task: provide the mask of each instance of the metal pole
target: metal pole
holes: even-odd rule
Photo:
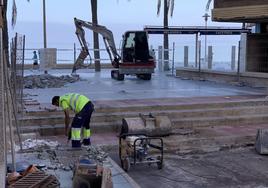
[[[207,61],[207,34],[205,34],[205,57],[204,58],[206,64]],[[207,19],[205,23],[205,27],[207,30]]]
[[[201,41],[198,41],[198,64],[199,76],[201,73]]]
[[[241,45],[241,41],[239,41],[238,48],[238,60],[237,73],[237,79],[239,83],[240,81],[240,57],[241,53],[240,55]]]
[[[45,0],[43,0],[43,27],[44,41],[44,48],[47,48],[47,44],[46,29],[46,9]]]
[[[74,42],[74,64],[76,61],[76,44]]]
[[[175,43],[173,41],[173,54],[172,67],[172,77],[174,74],[174,62],[175,48]]]
[[[207,32],[205,35],[205,57],[204,58],[206,64],[207,61]],[[203,16],[205,20],[205,28],[207,31],[207,23],[209,17],[211,17],[207,14],[209,13],[205,13],[205,15]]]

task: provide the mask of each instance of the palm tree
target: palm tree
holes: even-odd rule
[[[94,42],[93,40],[94,49],[98,50],[96,51],[94,50],[95,66],[95,71],[99,72],[101,69],[100,62],[99,58],[100,60],[99,46],[99,42],[98,33],[93,32],[93,38]],[[97,5],[97,0],[91,0],[91,5],[92,17],[92,21],[93,25],[97,25],[98,23]]]
[[[164,2],[164,15],[163,24],[164,28],[168,28],[168,16],[170,10],[170,14],[171,18],[173,16],[173,12],[174,8],[175,0],[163,0]],[[168,33],[164,33],[163,46],[164,44],[164,70],[169,70],[169,51],[168,53],[169,46]],[[161,6],[162,2],[162,0],[158,0],[157,9],[157,15],[161,14],[160,13]]]

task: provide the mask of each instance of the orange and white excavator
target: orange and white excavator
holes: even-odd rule
[[[124,75],[135,75],[139,78],[145,80],[150,80],[155,68],[155,61],[153,57],[149,55],[148,36],[146,31],[127,31],[123,36],[123,40],[121,49],[121,55],[118,54],[114,40],[113,33],[108,29],[104,26],[98,25],[94,25],[90,22],[85,21],[74,18],[76,29],[76,34],[81,45],[81,51],[73,67],[72,73],[75,73],[75,71],[84,65],[84,61],[89,54],[89,51],[85,37],[85,32],[83,28],[89,29],[101,35],[102,35],[106,49],[112,64],[115,69],[111,71],[111,78],[118,80],[124,80]]]

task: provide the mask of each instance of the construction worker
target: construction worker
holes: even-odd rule
[[[69,93],[62,96],[54,96],[52,99],[52,105],[54,105],[60,107],[64,110],[65,116],[65,136],[69,136],[69,140],[71,138],[72,143],[72,147],[81,147],[81,128],[82,130],[83,140],[82,144],[86,146],[91,144],[90,139],[90,121],[92,113],[94,110],[94,106],[92,103],[86,96],[75,93]],[[69,128],[70,118],[69,111],[71,110],[75,112],[75,116],[73,119],[71,126],[71,131]]]

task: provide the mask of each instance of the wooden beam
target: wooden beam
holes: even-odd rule
[[[217,8],[223,8],[234,7],[249,6],[264,5],[268,5],[268,0],[214,0],[214,6],[215,10]]]
[[[242,20],[240,21],[248,20],[253,19],[251,20],[264,19],[268,19],[268,5],[257,5],[255,6],[243,6],[239,7],[223,8],[213,9],[212,12],[212,20],[215,21],[237,21]]]

